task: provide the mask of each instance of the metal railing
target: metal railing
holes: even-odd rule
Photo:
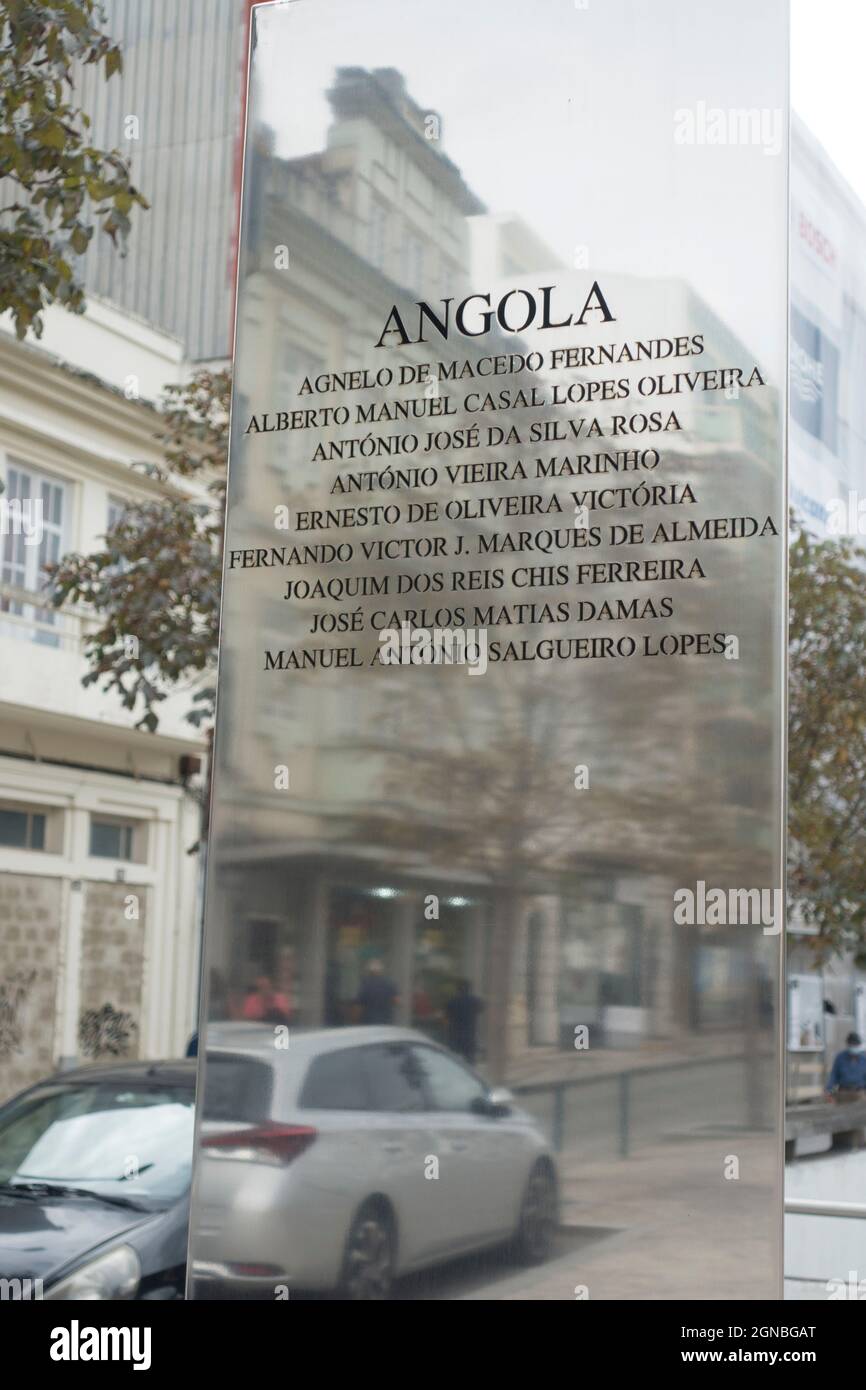
[[[785,1199],[784,1208],[786,1214],[795,1215],[812,1215],[816,1216],[861,1219],[866,1218],[866,1204],[828,1200],[792,1199]]]
[[[615,1150],[620,1158],[628,1158],[634,1150],[636,1100],[644,1100],[643,1083],[664,1076],[678,1082],[688,1073],[696,1074],[706,1068],[725,1067],[735,1068],[756,1067],[771,1063],[771,1057],[757,1057],[752,1054],[734,1054],[728,1056],[692,1059],[666,1064],[651,1065],[590,1077],[553,1079],[539,1082],[513,1083],[510,1088],[522,1104],[531,1111],[533,1097],[549,1099],[551,1110],[547,1117],[552,1147],[559,1152],[565,1148],[569,1092],[586,1092],[591,1088],[616,1088],[612,1108],[616,1112],[609,1132],[615,1140]],[[751,1128],[762,1128],[749,1113],[749,1095],[746,1087],[739,1102],[742,1106],[742,1123]]]

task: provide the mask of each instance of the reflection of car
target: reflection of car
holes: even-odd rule
[[[197,1063],[193,1062],[137,1062],[88,1067],[62,1073],[19,1094],[0,1109],[0,1282],[5,1297],[69,1300],[120,1299],[168,1299],[183,1298]]]
[[[360,1027],[292,1034],[284,1051],[272,1027],[213,1023],[208,1029],[202,1131],[191,1252],[196,1297],[275,1296],[275,1290],[339,1290],[347,1298],[387,1298],[395,1277],[453,1257],[511,1240],[522,1258],[534,1262],[546,1257],[556,1223],[557,1187],[552,1154],[534,1121],[515,1107],[508,1092],[493,1092],[460,1061],[419,1033],[392,1027]]]

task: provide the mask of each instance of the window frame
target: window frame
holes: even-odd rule
[[[5,615],[15,620],[6,627],[7,635],[24,638],[38,645],[60,648],[64,623],[62,617],[47,601],[40,603],[41,585],[46,563],[57,563],[67,551],[75,483],[73,479],[50,471],[16,454],[4,453],[3,467],[6,501],[24,500],[28,495],[35,500],[46,489],[56,489],[59,495],[59,522],[43,510],[42,534],[38,545],[25,545],[23,538],[10,533],[0,537],[0,583],[33,594],[33,604],[0,595],[0,623]],[[29,485],[18,481],[16,475],[29,481]],[[56,553],[50,553],[53,541],[56,541]],[[16,547],[16,539],[22,542]]]
[[[458,1057],[431,1042],[413,1041],[408,1044],[412,1049],[421,1053],[432,1053],[441,1057],[472,1080],[480,1089],[481,1098],[489,1096],[490,1088],[476,1072]],[[424,1083],[424,1090],[427,1097],[429,1113],[455,1115],[479,1115],[478,1111],[473,1110],[471,1104],[464,1109],[445,1108],[434,1103],[434,1097],[425,1074]]]
[[[363,1054],[371,1045],[348,1044],[347,1046],[320,1052],[310,1059],[299,1091],[298,1108],[315,1113],[330,1114],[345,1114],[374,1113],[372,1103],[372,1095]],[[313,1079],[313,1073],[318,1064],[343,1056],[348,1053],[355,1056],[361,1084],[360,1103],[354,1106],[336,1106],[311,1103],[307,1093]]]
[[[22,846],[0,841],[0,853],[57,854],[63,853],[64,810],[62,806],[35,801],[18,800],[13,796],[0,796],[0,811],[24,814],[28,820],[27,833],[28,843]],[[38,816],[44,819],[43,834],[43,843],[41,847],[35,847],[29,842],[32,838],[32,819]]]
[[[22,845],[0,838],[0,849],[15,850],[37,853],[46,853],[46,847],[48,824],[48,815],[44,810],[10,805],[0,803],[0,816],[5,814],[9,815],[22,816],[25,821],[25,841]],[[36,845],[32,844],[34,821],[38,818],[42,820],[42,845]]]
[[[375,1093],[370,1073],[366,1072],[365,1079],[370,1103],[368,1113],[403,1117],[421,1116],[430,1112],[430,1100],[427,1087],[422,1076],[421,1093],[424,1101],[420,1106],[410,1109],[383,1109],[377,1106]],[[376,1052],[389,1049],[401,1049],[411,1055],[413,1044],[410,1040],[401,1038],[391,1041],[383,1040],[362,1044],[359,1048],[365,1059]]]
[[[122,864],[137,864],[146,863],[146,857],[143,853],[144,846],[142,840],[145,823],[130,817],[116,816],[109,813],[91,811],[89,815],[88,836],[88,858]],[[97,825],[102,827],[116,828],[121,832],[128,832],[129,853],[119,855],[98,853],[93,850],[93,833]]]

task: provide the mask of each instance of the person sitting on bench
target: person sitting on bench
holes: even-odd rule
[[[845,1049],[839,1052],[835,1058],[825,1090],[828,1097],[843,1102],[848,1102],[863,1098],[866,1087],[866,1056],[859,1050],[862,1045],[860,1037],[855,1031],[847,1035]]]

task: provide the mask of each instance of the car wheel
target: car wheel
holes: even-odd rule
[[[339,1295],[346,1300],[389,1300],[394,1283],[395,1241],[393,1222],[384,1207],[370,1204],[363,1208],[354,1219],[346,1244]]]
[[[552,1247],[557,1218],[557,1192],[555,1175],[547,1163],[538,1163],[532,1170],[524,1193],[515,1240],[516,1257],[523,1263],[532,1264],[540,1263],[549,1257]]]

